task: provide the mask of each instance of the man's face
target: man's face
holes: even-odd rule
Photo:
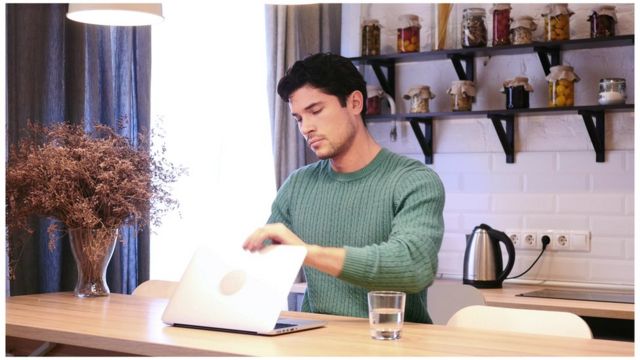
[[[320,159],[326,159],[333,158],[342,154],[349,149],[356,134],[356,121],[362,121],[355,116],[361,111],[361,104],[354,104],[354,93],[347,98],[347,106],[343,108],[336,96],[326,94],[317,89],[307,85],[295,91],[289,98],[290,110],[298,125],[299,130],[305,139],[308,145]]]

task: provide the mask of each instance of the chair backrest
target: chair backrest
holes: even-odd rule
[[[480,329],[506,331],[536,334],[586,338],[592,338],[592,333],[587,323],[581,318],[575,314],[567,312],[509,308],[478,305],[474,305],[462,309],[452,316],[446,325],[451,326]]]
[[[174,291],[178,283],[174,281],[156,280],[149,280],[142,283],[137,287],[136,287],[132,293],[132,295],[139,296],[159,298],[170,298]]]
[[[444,325],[457,311],[467,306],[474,305],[484,305],[485,301],[484,297],[480,291],[471,285],[462,284],[461,282],[451,282],[435,281],[427,290],[427,310],[434,324]]]

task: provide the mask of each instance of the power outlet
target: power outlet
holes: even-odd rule
[[[521,234],[519,231],[515,230],[506,230],[505,232],[507,235],[511,240],[514,246],[514,248],[521,248],[522,246],[522,241]]]
[[[553,249],[554,236],[554,231],[550,229],[546,229],[548,230],[542,230],[539,232],[540,236],[541,245],[542,247],[542,238],[546,236],[547,236],[549,240],[549,244],[548,244],[546,249],[549,250],[549,249]]]
[[[556,230],[551,232],[551,243],[550,245],[552,250],[557,251],[571,251],[570,232],[562,230]]]
[[[526,231],[522,233],[522,248],[525,249],[537,249],[541,248],[539,245],[538,237],[536,232],[528,231]]]

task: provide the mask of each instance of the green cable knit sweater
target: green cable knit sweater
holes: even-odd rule
[[[368,317],[367,292],[371,290],[393,290],[406,292],[405,321],[431,323],[426,306],[426,288],[432,281],[437,269],[437,255],[441,245],[444,227],[443,222],[444,188],[436,173],[419,162],[382,149],[370,164],[358,171],[351,173],[337,173],[333,171],[328,160],[322,160],[299,169],[290,175],[279,191],[273,204],[269,223],[282,222],[306,243],[329,247],[346,247],[346,256],[343,269],[338,279],[305,265],[304,270],[308,285],[302,305],[302,311],[362,317]]]

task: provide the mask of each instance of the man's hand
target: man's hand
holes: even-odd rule
[[[303,246],[307,245],[295,234],[280,222],[275,224],[268,224],[254,231],[244,242],[243,247],[245,250],[254,251],[261,250],[264,246],[264,241],[271,239],[274,244],[298,245]]]
[[[336,248],[322,247],[315,245],[308,245],[294,233],[284,225],[280,223],[268,224],[254,231],[244,242],[243,249],[251,251],[257,251],[264,248],[264,242],[270,239],[275,244],[279,244],[303,246],[307,249],[307,253],[304,264],[334,276],[338,276],[342,270],[346,253],[345,248]]]

